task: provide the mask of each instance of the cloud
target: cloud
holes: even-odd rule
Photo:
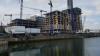
[[[96,7],[96,11],[95,12],[100,15],[100,1],[98,0],[91,0],[93,1],[93,5]]]

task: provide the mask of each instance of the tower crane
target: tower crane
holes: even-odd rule
[[[54,34],[53,30],[54,32],[53,26],[53,22],[51,21],[53,21],[52,17],[52,13],[50,15],[50,35],[53,35]],[[50,12],[52,12],[52,11],[53,5],[51,0],[49,0],[48,6],[49,4],[50,8]]]
[[[73,7],[73,0],[67,0],[68,9],[72,9]]]
[[[73,9],[73,0],[67,0],[68,8],[70,11],[69,10],[70,14],[69,14],[71,21],[72,31],[75,33],[77,31],[76,24],[76,20]]]
[[[21,4],[20,5],[20,19],[23,19],[23,0],[20,0]]]
[[[43,12],[47,12],[47,11],[39,9],[32,8],[28,7],[24,7],[24,8],[33,9],[31,10],[36,10],[40,11],[41,15],[42,18],[42,14]]]

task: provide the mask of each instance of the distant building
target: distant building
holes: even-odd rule
[[[32,16],[27,20],[36,21],[36,18],[39,16],[35,15],[33,16]]]
[[[38,16],[34,15],[36,16],[31,16],[29,20],[35,21],[35,25],[39,28],[42,29],[42,28],[44,17]]]
[[[42,28],[43,32],[44,32],[50,33],[51,25],[50,27],[51,23],[53,26],[53,32],[56,33],[66,32],[70,32],[71,31],[70,18],[69,20],[67,16],[66,15],[68,14],[64,13],[63,13],[59,11],[55,11],[51,12],[46,14],[45,13],[46,17],[44,20],[43,29]],[[51,16],[50,16],[52,13],[52,24],[51,21]]]
[[[10,26],[25,26],[25,28],[35,28],[42,29],[43,21],[44,17],[36,16],[32,16],[28,19],[18,19],[12,20],[10,24],[7,25]]]
[[[72,29],[72,31],[75,32],[82,31],[83,27],[82,29],[82,22],[81,15],[82,13],[80,8],[72,8],[74,9],[70,9],[64,10],[61,12],[69,14],[67,15],[68,17],[71,21],[71,24],[70,22]]]

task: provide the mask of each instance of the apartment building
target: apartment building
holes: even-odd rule
[[[50,33],[51,27],[52,25],[53,32],[56,33],[69,32],[71,31],[70,19],[68,19],[67,14],[56,10],[57,11],[55,11],[45,14],[46,18],[42,21],[44,21],[43,27],[42,31],[43,29],[43,32]]]
[[[81,9],[76,7],[77,8],[63,10],[62,12],[65,13],[69,14],[68,15],[68,17],[71,21],[70,25],[71,23],[71,28],[73,32],[77,32],[82,31],[83,27],[82,29],[82,21],[81,16],[82,12]]]

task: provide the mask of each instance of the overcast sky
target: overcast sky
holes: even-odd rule
[[[85,26],[86,29],[100,29],[100,18],[99,20],[100,14],[100,1],[98,0],[74,0],[74,7],[78,7],[82,9],[82,14],[83,12],[82,18],[84,18],[84,15],[86,17]],[[19,14],[20,3],[19,0],[0,0],[0,23],[2,20],[4,25],[5,24],[9,23],[10,19],[9,21],[9,17],[5,17],[2,15],[7,14],[12,14],[10,13],[14,14],[13,19],[18,18],[19,18],[19,15],[16,14]],[[49,0],[24,0],[24,6],[30,7],[34,8],[41,9],[45,10],[49,12],[49,5],[48,4]],[[52,0],[54,8],[53,6],[53,10],[61,10],[59,11],[66,9],[67,9],[67,0]],[[40,12],[36,10],[33,10],[24,8],[24,14],[28,14],[29,15],[24,15],[24,18],[28,18],[29,16],[36,15],[40,15]]]

